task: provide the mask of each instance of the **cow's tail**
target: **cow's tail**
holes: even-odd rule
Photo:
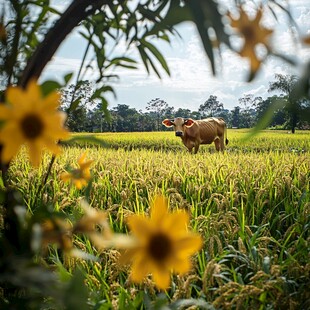
[[[225,122],[224,129],[225,142],[226,146],[229,142],[228,138],[227,137],[227,126]]]

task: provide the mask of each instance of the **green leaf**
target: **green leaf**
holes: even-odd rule
[[[145,40],[144,40],[140,42],[148,48],[151,53],[155,56],[169,76],[170,76],[170,71],[168,67],[168,65],[165,59],[159,51],[154,45],[149,42],[148,42]]]
[[[82,98],[77,98],[77,99],[73,101],[70,105],[70,106],[67,110],[67,112],[70,112],[76,110],[76,109],[78,106],[80,102],[80,99]]]
[[[267,298],[266,299],[267,295],[267,292],[265,291],[262,293],[261,294],[259,298],[259,302],[260,300],[262,303],[266,303],[265,302]]]
[[[225,27],[223,23],[223,15],[219,13],[218,3],[212,0],[206,0],[208,1],[203,0],[201,4],[205,6],[204,12],[206,20],[206,21],[210,20],[210,26],[212,26],[215,31],[217,39],[221,42],[225,43],[226,45],[230,47],[230,42],[229,37],[225,31],[224,29]]]
[[[64,302],[66,309],[71,310],[77,310],[75,309],[84,310],[88,310],[87,302],[88,296],[88,291],[84,283],[85,278],[81,270],[77,269],[74,273],[72,278],[65,293],[64,300]]]
[[[141,58],[148,73],[150,73],[148,63],[148,56],[145,51],[142,45],[139,45],[138,48],[138,50],[140,54]]]
[[[64,77],[65,84],[66,86],[72,77],[73,75],[73,72],[66,74]]]
[[[70,280],[71,276],[71,275],[68,271],[63,265],[61,262],[57,262],[56,265],[57,265],[57,269],[59,277],[60,280],[64,282],[66,282]]]
[[[128,68],[133,69],[137,69],[137,67],[130,64],[137,64],[137,63],[134,59],[127,57],[116,57],[109,61],[111,62],[105,67],[108,68],[114,65],[115,66],[119,66]],[[127,63],[129,64],[126,64]]]
[[[193,21],[193,18],[191,10],[189,9],[187,5],[183,6],[180,6],[180,2],[178,1],[171,1],[171,3],[166,15],[165,16],[160,23],[156,23],[152,29],[148,32],[148,35],[153,34],[157,34],[164,29],[168,28],[168,29],[182,22],[187,21]]]
[[[96,89],[90,98],[90,100],[98,99],[101,100],[103,96],[103,94],[107,92],[111,92],[116,100],[116,96],[117,97],[115,92],[113,88],[112,87],[108,85],[105,85],[101,87],[97,89]]]
[[[190,8],[199,33],[205,50],[210,61],[213,74],[215,75],[215,63],[213,51],[213,47],[212,42],[209,36],[208,29],[210,26],[210,19],[208,24],[208,18],[204,15],[204,11],[205,11],[201,1],[197,0],[193,0],[188,2],[188,4]]]
[[[151,59],[152,58],[148,57],[148,61],[151,66],[156,74],[159,78],[160,80],[161,78],[161,76],[155,65]]]
[[[62,85],[56,81],[49,80],[47,81],[46,81],[41,84],[41,88],[43,96],[45,96],[52,92],[61,88],[62,88]]]
[[[109,110],[108,109],[108,102],[103,96],[101,99],[102,104],[101,106],[101,110],[104,112],[105,118],[107,121],[107,122],[111,122],[111,115]]]

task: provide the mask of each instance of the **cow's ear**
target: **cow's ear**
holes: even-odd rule
[[[194,122],[194,119],[193,121],[190,117],[189,119],[186,119],[184,123],[185,126],[189,128],[189,127],[193,126]]]
[[[173,126],[173,122],[171,120],[167,119],[166,119],[162,121],[163,122],[161,123],[167,127],[172,127]]]

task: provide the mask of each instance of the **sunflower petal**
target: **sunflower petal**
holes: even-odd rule
[[[26,141],[25,140],[22,133],[18,128],[17,124],[14,122],[12,122],[8,121],[8,123],[7,121],[2,129],[1,127],[0,134],[0,140],[4,142],[2,143],[9,144],[18,144],[20,145],[24,143]]]
[[[80,179],[74,179],[72,180],[76,188],[80,190],[81,188],[82,190],[83,185]]]
[[[86,151],[82,153],[82,154],[78,160],[78,163],[80,167],[84,162],[86,157],[87,152]]]
[[[2,160],[6,163],[7,163],[17,154],[19,150],[21,145],[17,144],[9,143],[11,144],[4,144],[4,146],[2,156]]]
[[[12,86],[7,89],[6,96],[7,102],[9,102],[14,108],[18,108],[20,109],[24,107],[25,105],[25,92],[21,89],[17,87],[12,87]]]
[[[16,126],[13,125],[15,124],[7,124],[0,132],[0,140],[3,144],[4,146],[3,151],[2,158],[4,162],[9,162],[18,152],[20,148],[24,143],[25,141],[23,137],[20,132],[16,130]]]
[[[5,120],[10,118],[12,113],[11,114],[11,109],[5,105],[1,104],[0,105],[0,118],[1,120]]]
[[[189,215],[187,212],[183,211],[176,211],[166,216],[165,221],[163,221],[163,226],[164,228],[169,230],[171,234],[171,236],[178,237],[180,233],[182,233],[187,231],[187,227],[189,223]]]
[[[162,268],[162,266],[157,266],[153,271],[153,273],[152,273],[154,281],[156,285],[159,289],[164,290],[168,288],[169,287],[171,278],[170,277],[170,271],[165,269],[166,268]]]
[[[153,225],[149,225],[151,224],[149,220],[145,217],[141,215],[133,215],[127,218],[127,224],[129,227],[131,231],[137,238],[142,240],[146,238],[150,235],[153,230]]]
[[[72,177],[72,174],[71,173],[67,173],[65,172],[60,175],[60,179],[65,182],[70,181]]]
[[[177,252],[177,256],[180,258],[184,258],[200,250],[203,244],[203,241],[200,235],[192,233],[179,238],[179,239],[175,241],[174,245]]]
[[[47,110],[57,110],[57,109],[59,105],[60,97],[59,93],[55,92],[53,92],[49,94],[44,98],[44,109]]]
[[[138,259],[137,257],[133,263],[131,272],[130,277],[133,282],[138,283],[142,282],[142,280],[146,277],[150,270],[150,267],[143,257],[139,257]]]
[[[158,224],[156,225],[160,225],[166,216],[168,212],[168,204],[166,199],[162,196],[157,196],[155,199],[153,204],[151,208],[151,218],[153,222]]]
[[[182,275],[186,273],[190,270],[192,266],[189,258],[183,259],[178,258],[174,258],[173,265],[173,270],[174,272]]]
[[[30,162],[31,162],[33,166],[38,167],[40,164],[41,153],[42,147],[39,142],[35,141],[28,143],[29,147]]]
[[[42,96],[40,87],[35,79],[31,79],[33,80],[30,80],[26,88],[26,93],[29,98],[31,98],[31,101],[29,101],[33,104],[38,102],[42,100]]]
[[[121,255],[120,256],[118,260],[118,264],[121,265],[125,265],[131,263],[132,260],[136,252],[136,249],[128,248],[129,249],[121,248],[119,251]]]

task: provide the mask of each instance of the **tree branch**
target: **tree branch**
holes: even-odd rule
[[[45,66],[50,60],[62,42],[71,31],[83,20],[88,16],[92,14],[103,5],[109,3],[109,0],[74,0],[71,4],[55,24],[48,32],[43,41],[39,45],[33,55],[29,60],[20,81],[20,86],[25,87],[31,78],[39,78]]]

